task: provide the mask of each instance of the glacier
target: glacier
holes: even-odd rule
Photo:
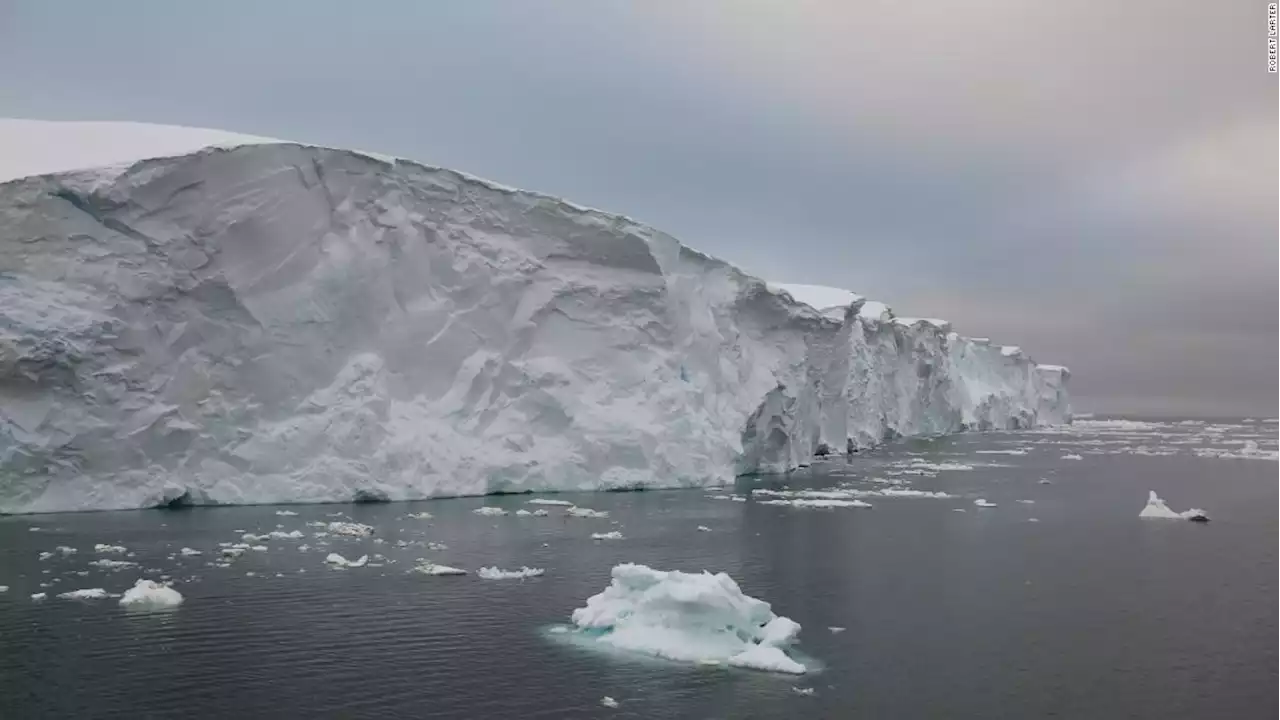
[[[896,318],[887,306],[839,289],[767,283],[635,220],[411,161],[294,143],[266,142],[210,148],[123,165],[21,178],[0,185],[0,513],[140,508],[166,505],[384,501],[505,492],[715,486],[743,474],[781,472],[895,438],[1070,422],[1066,367],[1038,365],[1018,348],[960,336],[943,320]]]

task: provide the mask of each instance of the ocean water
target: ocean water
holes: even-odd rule
[[[747,478],[721,492],[675,491],[554,495],[609,513],[608,519],[569,518],[553,506],[548,517],[516,517],[531,496],[473,498],[404,504],[221,508],[0,518],[0,655],[0,718],[91,717],[597,718],[1274,718],[1277,713],[1277,425],[1253,421],[1203,423],[1087,421],[1065,430],[971,435],[902,443],[781,477]],[[545,631],[607,585],[611,566],[634,561],[662,569],[726,571],[742,588],[803,625],[797,650],[821,662],[821,670],[799,677],[735,669],[698,667],[616,653],[602,653],[551,640]],[[59,600],[57,593],[94,586],[120,593],[139,577],[170,576],[187,601],[173,613],[125,613],[114,600]],[[877,489],[892,487],[942,491],[950,498],[863,497],[874,507],[819,509],[763,504],[777,497],[752,490]],[[306,539],[264,540],[266,547],[217,567],[219,544],[275,529],[304,531]],[[1209,524],[1137,518],[1152,489],[1177,510],[1200,506],[1213,517]],[[543,577],[487,582],[473,574],[482,565],[544,567]],[[343,519],[376,527],[372,538],[315,537],[324,529],[306,524]],[[406,572],[418,557],[469,569],[468,577],[432,577]],[[323,559],[335,550],[350,558],[373,555],[369,567],[333,571]],[[137,567],[112,572],[88,564],[104,557],[139,563]],[[128,555],[95,554],[96,543],[125,546]],[[514,512],[487,518],[470,511],[484,504]],[[592,541],[591,532],[622,531],[623,540]],[[59,546],[76,547],[76,554],[38,558]],[[605,695],[619,700],[616,710],[599,704]],[[201,550],[201,556],[179,556],[182,546]]]

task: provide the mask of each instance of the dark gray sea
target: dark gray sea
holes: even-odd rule
[[[1188,422],[1084,421],[1067,430],[973,435],[903,442],[782,477],[746,478],[718,493],[696,490],[554,495],[610,514],[607,519],[570,518],[555,506],[545,518],[514,515],[534,496],[503,496],[401,504],[215,508],[0,518],[0,665],[0,718],[1161,718],[1275,718],[1277,714],[1277,425],[1258,421]],[[721,571],[803,627],[797,650],[822,664],[818,672],[789,676],[595,652],[554,640],[546,631],[607,585],[611,567],[627,561],[664,569]],[[187,600],[174,612],[143,614],[125,612],[114,598],[69,601],[56,594],[88,587],[121,594],[138,577],[171,579]],[[863,495],[872,508],[813,508],[763,503],[781,497],[752,490],[941,490],[949,498]],[[223,563],[219,543],[241,542],[241,533],[296,530],[306,537],[260,541],[266,548]],[[1203,507],[1212,522],[1138,519],[1151,489],[1176,510]],[[480,580],[474,570],[486,566],[544,568],[544,576],[522,580]],[[346,538],[307,524],[348,519],[375,527],[372,537]],[[428,576],[407,572],[419,557],[467,569],[467,577]],[[328,552],[372,556],[366,567],[334,570],[324,562]],[[138,564],[118,571],[89,565],[103,558]],[[484,504],[508,509],[507,516],[483,517],[471,512]],[[592,540],[590,534],[614,530],[622,540]],[[121,554],[95,552],[96,544],[121,546]]]

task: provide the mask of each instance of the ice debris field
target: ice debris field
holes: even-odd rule
[[[747,473],[782,472],[891,438],[1059,424],[1070,420],[1066,368],[1035,363],[1020,349],[960,335],[945,320],[896,317],[887,306],[839,289],[768,283],[632,219],[401,159],[225,134],[123,125],[110,157],[86,159],[117,164],[83,171],[67,157],[22,166],[52,173],[0,183],[0,264],[7,270],[0,291],[0,513],[140,508],[165,505],[369,502],[523,491],[719,486]],[[52,123],[41,131],[108,137],[113,124]]]

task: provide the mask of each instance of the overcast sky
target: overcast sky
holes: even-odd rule
[[[1277,403],[1277,83],[1266,71],[1266,3],[1169,0],[957,0],[917,3],[890,0],[635,2],[240,1],[174,2],[2,0],[0,15],[0,116],[52,119],[129,120],[201,126],[400,155],[626,213],[771,280],[842,286],[887,302],[901,315],[945,316],[962,332],[1022,346],[1042,362],[1069,364],[1078,411],[1275,415]]]

